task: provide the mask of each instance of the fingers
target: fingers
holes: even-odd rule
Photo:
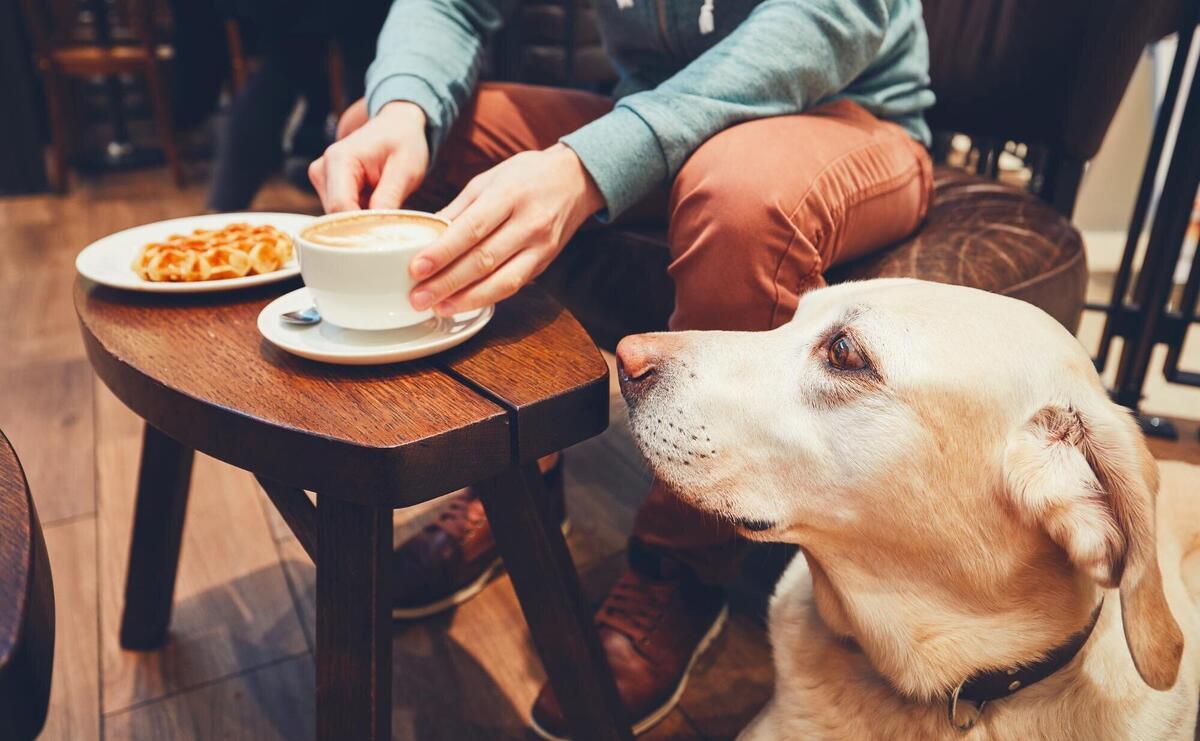
[[[419,285],[413,290],[410,300],[416,310],[423,310],[490,276],[500,266],[504,264],[525,245],[526,239],[522,230],[512,228],[512,220],[476,245],[432,278]]]
[[[410,264],[410,273],[416,280],[422,280],[438,272],[479,244],[501,225],[512,214],[513,204],[507,197],[493,195],[480,197],[472,202],[431,245],[417,254]],[[414,291],[414,307],[416,295]],[[432,304],[432,299],[427,306]]]
[[[468,206],[476,200],[484,188],[485,176],[489,173],[485,173],[472,179],[449,204],[436,214],[452,221],[462,214]]]
[[[310,163],[308,170],[309,179],[313,186],[324,207],[326,199],[325,166],[325,160],[323,155]]]
[[[327,213],[354,210],[362,208],[361,196],[365,175],[362,163],[356,156],[350,154],[336,142],[326,152],[322,159],[325,160],[324,176],[326,188],[322,203]]]
[[[361,97],[348,106],[339,119],[337,124],[336,137],[339,141],[365,124],[369,118],[366,97]]]
[[[447,316],[488,306],[513,295],[536,277],[544,267],[539,253],[532,250],[524,250],[514,256],[485,278],[435,305],[435,313],[441,316]]]
[[[414,191],[421,181],[422,173],[414,168],[410,160],[401,156],[392,156],[386,162],[369,200],[369,209],[392,209],[399,208],[406,198]]]

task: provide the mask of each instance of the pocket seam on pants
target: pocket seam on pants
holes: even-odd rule
[[[872,140],[843,154],[827,163],[813,178],[810,186],[787,214],[787,221],[794,225],[796,217],[815,194],[822,191],[818,186],[834,167],[849,159],[854,159],[863,152],[879,147],[895,146],[894,136],[885,141]],[[914,162],[902,172],[862,190],[853,202],[839,204],[840,216],[837,227],[842,226],[846,212],[870,199],[897,190],[910,180],[914,172],[919,174],[923,171],[914,151]],[[780,255],[772,277],[774,296],[771,318],[773,327],[781,305],[781,276],[782,268],[793,251],[800,232],[793,225],[793,233]],[[814,267],[800,278],[799,285],[810,279],[812,274],[822,269],[824,261],[817,243],[812,243],[816,258]],[[826,211],[833,211],[826,202]],[[909,136],[902,132],[897,136]],[[835,229],[839,234],[841,229]]]

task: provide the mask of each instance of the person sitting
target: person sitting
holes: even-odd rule
[[[824,284],[824,270],[893,243],[914,231],[926,215],[932,187],[930,133],[922,114],[930,106],[927,37],[918,0],[596,0],[604,46],[621,78],[611,98],[576,90],[478,81],[486,41],[503,23],[513,3],[487,0],[396,0],[379,36],[377,55],[367,72],[365,97],[350,107],[339,122],[339,139],[309,168],[310,177],[327,211],[418,205],[437,208],[454,222],[444,234],[412,260],[412,305],[447,316],[502,300],[539,275],[581,226],[652,217],[667,223],[675,297],[671,330],[768,330],[790,320],[802,293]],[[681,504],[661,482],[655,482],[636,517],[625,570],[596,613],[596,623],[626,711],[639,733],[666,715],[677,700],[694,658],[719,629],[726,611],[722,585],[736,572],[743,547],[731,526]],[[398,617],[420,617],[459,603],[477,592],[500,560],[479,500],[469,490],[454,497],[430,526],[397,549],[395,612]],[[543,688],[531,713],[534,730],[546,738],[565,737],[568,728],[551,690]],[[541,462],[552,497],[547,510],[562,515],[561,465],[553,455]]]
[[[331,109],[328,61],[331,45],[336,44],[344,64],[343,88],[355,98],[363,93],[363,74],[370,62],[370,42],[378,33],[389,7],[384,0],[367,0],[353,4],[335,14],[323,5],[307,0],[290,4],[276,0],[218,0],[219,10],[238,21],[255,43],[259,63],[233,98],[226,115],[218,121],[212,171],[205,208],[213,212],[241,211],[249,208],[263,183],[284,162],[284,134],[298,100],[304,100],[303,115],[291,134],[290,151],[294,158],[303,160],[298,170],[301,187],[308,187],[303,178],[304,167],[319,156],[330,140],[326,122]]]

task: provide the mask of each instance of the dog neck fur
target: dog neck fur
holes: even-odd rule
[[[800,543],[813,575],[813,597],[821,619],[833,634],[856,641],[878,672],[901,694],[920,700],[939,698],[978,671],[1016,666],[1039,659],[1085,625],[1100,597],[1100,588],[1090,576],[1077,568],[1043,528],[1017,514],[997,466],[948,469],[932,458],[954,457],[955,448],[978,447],[978,441],[957,440],[948,434],[926,463],[913,466],[912,471],[941,470],[942,494],[930,498],[928,476],[893,477],[888,480],[889,492],[869,497],[874,502],[900,497],[931,502],[938,512],[906,509],[908,522],[897,522],[898,512],[860,520],[851,544],[844,529],[798,528],[784,538]],[[953,529],[942,526],[948,513],[963,525]]]
[[[1087,577],[1077,573],[1051,543],[1043,543],[1039,554],[1024,564],[1017,564],[992,584],[958,589],[930,590],[928,583],[911,580],[908,568],[870,566],[856,559],[840,557],[835,550],[816,544],[803,550],[812,576],[814,601],[821,619],[834,635],[855,640],[881,676],[900,693],[918,700],[940,699],[960,682],[981,671],[1014,666],[1039,659],[1082,627],[1099,599],[1099,591]]]

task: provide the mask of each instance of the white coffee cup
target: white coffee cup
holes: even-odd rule
[[[450,221],[429,213],[409,210],[366,210],[327,215],[316,219],[300,230],[296,240],[301,273],[323,320],[344,328],[359,330],[385,330],[414,325],[434,316],[432,310],[417,311],[410,305],[409,294],[415,284],[409,272],[409,265],[413,257],[444,231]]]

